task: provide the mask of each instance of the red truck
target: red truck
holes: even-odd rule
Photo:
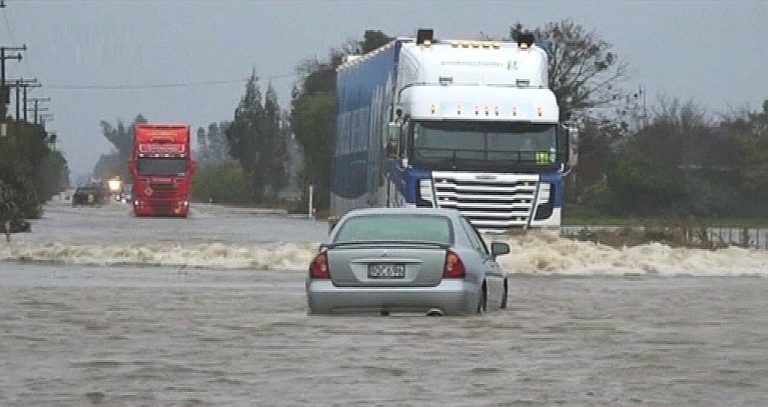
[[[190,140],[190,127],[185,124],[139,124],[134,128],[133,148],[129,162],[129,167],[133,180],[133,207],[135,216],[170,216],[187,217],[189,210],[189,194],[191,186],[191,178],[195,170],[195,163],[191,157]]]

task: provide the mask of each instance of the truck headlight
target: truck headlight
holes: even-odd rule
[[[551,190],[551,184],[546,182],[540,184],[538,194],[538,198],[537,203],[542,204],[549,202],[550,198]]]
[[[535,209],[535,220],[541,220],[551,218],[554,208],[554,202],[555,188],[553,184],[546,182],[542,182],[539,186],[537,201],[537,206]]]

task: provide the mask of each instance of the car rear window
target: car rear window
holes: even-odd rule
[[[350,218],[342,224],[334,240],[335,243],[374,241],[411,241],[447,244],[452,244],[452,236],[450,220],[444,216],[426,215],[399,215],[367,215]]]

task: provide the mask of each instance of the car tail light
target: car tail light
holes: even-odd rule
[[[461,260],[457,254],[450,250],[448,250],[446,254],[444,269],[443,274],[443,278],[464,278],[466,270]]]
[[[327,255],[328,254],[324,251],[316,255],[310,265],[309,270],[310,277],[316,279],[330,279],[330,272],[328,266]]]

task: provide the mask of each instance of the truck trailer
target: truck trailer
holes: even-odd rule
[[[332,164],[330,214],[331,222],[352,209],[366,207],[437,207],[458,209],[477,229],[502,232],[518,229],[560,227],[563,196],[563,177],[576,162],[576,129],[563,126],[554,93],[548,88],[547,51],[534,43],[533,35],[523,34],[515,41],[443,40],[433,39],[432,30],[420,30],[416,38],[398,38],[364,56],[349,56],[337,69],[337,109],[335,143]]]
[[[190,204],[189,197],[192,176],[195,170],[195,163],[192,159],[190,145],[190,127],[185,124],[139,124],[134,128],[133,148],[129,162],[129,167],[133,180],[132,203],[135,216],[161,216],[188,217]]]

